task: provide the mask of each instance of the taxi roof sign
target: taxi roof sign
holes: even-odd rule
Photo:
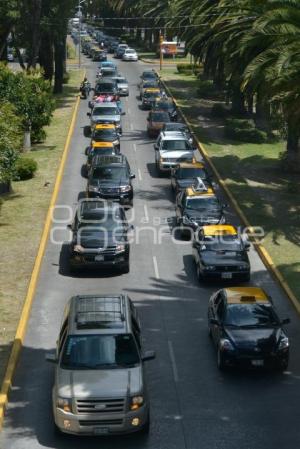
[[[270,300],[266,293],[262,288],[256,287],[231,287],[225,289],[228,304],[252,303],[268,303]]]
[[[237,235],[237,230],[234,226],[230,225],[225,225],[219,224],[221,225],[207,225],[203,226],[203,234],[206,236],[210,236],[229,235]]]
[[[93,148],[113,148],[114,146],[112,142],[99,142],[93,141],[92,144]]]
[[[110,124],[106,123],[108,124],[96,124],[95,128],[96,130],[103,129],[114,129],[116,128],[115,124],[109,123]]]

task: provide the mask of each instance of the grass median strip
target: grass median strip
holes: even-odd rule
[[[213,119],[210,115],[210,110],[215,101],[197,98],[197,77],[178,74],[174,68],[163,69],[162,75],[164,80],[192,125],[198,138],[204,144],[209,156],[232,193],[249,222],[254,226],[262,226],[266,234],[263,243],[273,260],[276,267],[282,275],[293,292],[300,302],[300,285],[298,281],[300,272],[299,252],[300,236],[300,197],[300,181],[299,176],[282,172],[279,161],[280,153],[284,150],[285,142],[257,144],[253,144],[231,141],[225,138],[223,132],[224,121]]]
[[[13,193],[2,198],[3,200],[0,212],[0,235],[2,254],[0,265],[0,334],[1,338],[0,349],[0,378],[2,382],[9,354],[19,320],[20,314],[28,286],[41,236],[53,189],[57,172],[69,129],[76,97],[78,93],[78,86],[82,78],[82,71],[71,71],[69,83],[65,88],[64,94],[56,97],[57,105],[51,125],[47,129],[47,140],[42,144],[36,145],[29,156],[38,162],[38,170],[35,177],[31,180],[13,183]]]

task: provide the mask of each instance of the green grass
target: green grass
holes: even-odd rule
[[[57,171],[65,143],[80,82],[83,75],[80,71],[71,71],[69,84],[64,88],[64,94],[57,96],[57,105],[51,125],[46,129],[47,135],[46,141],[42,144],[34,146],[33,150],[27,156],[33,158],[38,162],[38,170],[34,178],[27,181],[13,182],[13,194],[4,196],[0,212],[0,231],[1,251],[0,276],[0,383],[5,370],[7,359],[14,337],[38,248],[44,223],[53,189]]]
[[[285,278],[290,287],[300,302],[300,285],[299,281],[300,269],[299,251],[300,239],[300,181],[299,176],[282,172],[280,161],[280,154],[285,148],[285,142],[258,144],[252,144],[230,141],[223,137],[223,122],[210,119],[210,111],[213,101],[196,98],[196,80],[194,76],[179,75],[174,69],[169,68],[162,71],[162,75],[186,115],[194,127],[195,131],[207,150],[213,162],[233,194],[252,226],[263,226],[266,235],[263,242],[278,269]]]

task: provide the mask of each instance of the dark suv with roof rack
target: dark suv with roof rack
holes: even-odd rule
[[[64,433],[84,435],[102,435],[121,434],[149,430],[149,400],[145,381],[144,362],[153,359],[155,355],[154,351],[143,352],[140,324],[136,309],[128,295],[94,295],[73,296],[66,305],[57,343],[56,354],[47,354],[46,359],[56,364],[55,382],[52,393],[54,421],[58,429]]]
[[[93,160],[92,166],[91,166],[88,177],[87,192],[88,197],[96,197],[108,200],[118,201],[123,205],[131,206],[133,199],[133,192],[132,179],[136,177],[131,172],[130,167],[126,157],[120,153],[119,155],[109,156],[96,156]]]
[[[70,246],[70,267],[72,271],[84,268],[118,268],[124,273],[128,273],[130,269],[130,245],[128,239],[128,232],[133,226],[129,227],[123,207],[118,204],[94,199],[87,199],[82,201],[78,208],[72,225],[69,225],[72,231],[72,240]]]

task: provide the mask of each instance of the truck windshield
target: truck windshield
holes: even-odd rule
[[[136,344],[131,334],[123,334],[121,335],[87,335],[69,336],[65,344],[61,360],[61,367],[64,369],[110,369],[114,368],[118,369],[135,366],[140,363],[140,360]],[[106,328],[117,324],[110,321],[108,316],[106,321],[100,323]]]

